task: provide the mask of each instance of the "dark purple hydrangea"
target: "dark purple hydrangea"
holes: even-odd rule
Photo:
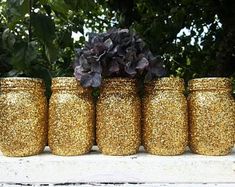
[[[92,33],[89,36],[89,41],[85,45],[84,49],[77,49],[77,58],[75,64],[75,77],[80,81],[82,86],[87,87],[99,87],[101,83],[102,77],[130,77],[132,78],[138,75],[142,75],[145,77],[145,81],[149,81],[156,77],[160,77],[165,74],[165,70],[163,62],[160,56],[154,57],[146,46],[142,39],[137,36],[136,34],[131,32],[127,29],[118,29],[114,28],[105,33],[98,34]]]

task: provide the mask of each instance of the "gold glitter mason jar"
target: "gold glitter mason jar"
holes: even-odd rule
[[[47,103],[46,99],[44,95],[45,90],[43,82],[41,79],[29,78],[19,78],[1,78],[0,81],[0,149],[5,156],[27,156],[39,154],[43,151],[46,144],[47,138]]]
[[[186,98],[183,93],[184,89],[184,82],[182,79],[175,77],[166,77],[150,82],[145,85],[145,95],[143,99],[143,144],[146,151],[152,154],[161,155],[178,155],[183,153],[187,145],[188,139],[188,125],[187,106],[187,102]]]
[[[52,79],[52,95],[50,100],[49,111],[49,126],[48,143],[51,150],[53,154],[58,155],[71,156],[84,154],[90,151],[93,145],[94,139],[94,122],[95,118],[94,107],[93,101],[91,93],[91,89],[81,87],[79,82],[73,77],[58,77]]]
[[[128,155],[135,154],[138,150],[140,145],[141,139],[140,130],[141,132],[141,127],[140,123],[141,119],[141,103],[137,93],[136,81],[132,79],[122,78],[114,78],[112,79],[107,79],[103,81],[101,86],[100,97],[97,104],[96,121],[96,139],[98,146],[100,150],[103,154],[112,155]]]
[[[189,108],[190,142],[190,146],[191,150],[195,153],[206,155],[226,155],[230,152],[234,145],[235,127],[235,123],[234,102],[231,94],[232,86],[230,80],[227,78],[202,78],[189,81],[189,86],[190,94],[188,98]]]

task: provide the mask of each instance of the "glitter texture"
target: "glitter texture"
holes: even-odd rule
[[[69,156],[85,154],[91,150],[94,140],[94,121],[95,117],[94,110],[94,106],[91,93],[91,89],[81,87],[79,82],[73,77],[59,77],[57,78],[53,78],[52,83],[52,90],[53,92],[50,100],[49,113],[49,127],[48,142],[53,154],[60,155]]]
[[[0,81],[0,149],[5,156],[10,156],[14,157],[35,155],[41,153],[44,149],[47,139],[47,104],[46,99],[44,95],[45,89],[44,85],[41,79],[25,78],[1,78]]]
[[[161,155],[178,155],[183,153],[187,145],[188,139],[188,128],[187,105],[187,101],[183,93],[184,87],[184,83],[182,79],[173,77],[165,77],[157,80],[146,84],[145,89],[145,95],[143,101],[143,144],[146,151],[152,154]]]
[[[232,86],[230,80],[226,78],[202,78],[200,79],[194,79],[189,82],[189,86],[190,94],[188,98],[189,110],[190,137],[190,146],[191,150],[195,153],[206,155],[225,155],[231,152],[232,147],[234,146],[235,128],[235,124],[234,101],[231,94]]]
[[[107,79],[103,81],[101,88],[101,94],[97,104],[97,118],[96,131],[97,143],[100,150],[103,154],[112,155],[129,155],[134,154],[138,151],[140,144],[141,134],[140,136],[141,127],[140,123],[141,117],[141,103],[136,90],[136,84],[135,80],[130,79],[118,78],[112,79]]]

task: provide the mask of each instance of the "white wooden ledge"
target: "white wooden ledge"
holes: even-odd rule
[[[235,187],[235,148],[233,153],[227,156],[204,156],[193,154],[188,151],[186,154],[178,156],[156,156],[144,153],[143,148],[140,149],[140,153],[130,156],[106,156],[99,153],[96,146],[88,155],[68,157],[56,156],[51,154],[49,148],[46,148],[43,154],[35,156],[18,158],[14,158],[4,157],[0,152],[0,186],[17,186],[22,185],[37,186],[41,185],[46,186],[56,185],[57,186],[72,186],[81,185],[82,187],[101,186],[152,186],[187,187],[200,186],[207,187],[212,186],[231,187]]]

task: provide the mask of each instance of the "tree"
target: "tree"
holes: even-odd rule
[[[235,14],[235,1],[231,0],[170,0],[166,1],[154,0],[131,0],[125,1],[111,0],[22,0],[0,0],[0,16],[1,20],[0,31],[1,36],[0,43],[0,76],[29,76],[36,77],[40,76],[50,82],[51,76],[72,76],[73,72],[72,66],[74,59],[75,49],[83,45],[85,40],[84,27],[89,28],[93,31],[97,32],[101,32],[113,26],[133,29],[141,36],[142,36],[152,51],[156,54],[163,55],[166,60],[166,65],[169,70],[169,74],[178,75],[182,77],[187,81],[192,78],[198,77],[215,76],[227,76],[235,78],[235,24],[234,20]],[[72,37],[72,32],[79,32],[84,36],[80,40],[75,42]],[[48,89],[50,85],[48,82]]]
[[[193,0],[170,0],[166,1],[154,0],[134,0],[126,1],[110,0],[108,3],[111,9],[117,11],[118,17],[119,15],[120,26],[125,27],[131,27],[139,33],[145,40],[154,52],[163,55],[168,58],[168,67],[170,71],[170,74],[176,74],[181,76],[188,80],[195,77],[214,76],[231,76],[235,77],[235,23],[234,19],[235,15],[235,1],[229,0],[201,0],[197,1]],[[179,35],[179,32],[183,29],[189,31],[185,34]]]
[[[52,76],[73,76],[73,65],[75,49],[83,44],[85,40],[84,33],[84,26],[88,27],[95,31],[101,31],[110,26],[111,22],[102,18],[103,15],[112,16],[108,11],[104,12],[102,7],[93,0],[20,0],[10,0],[6,1],[0,1],[0,15],[1,19],[0,32],[1,37],[0,56],[0,76],[26,76],[43,78],[46,82],[49,97],[50,93],[50,84]],[[84,36],[78,41],[74,41],[72,37],[72,32],[79,32]]]

